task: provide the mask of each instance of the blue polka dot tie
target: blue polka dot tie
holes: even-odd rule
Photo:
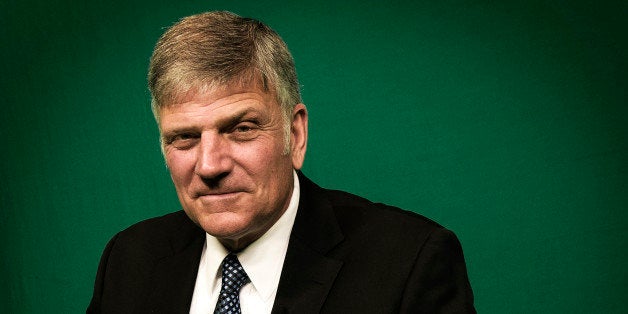
[[[239,297],[239,292],[242,286],[251,281],[250,280],[247,275],[235,254],[228,254],[222,262],[222,285],[220,293],[214,313],[215,314],[240,314],[241,312]]]

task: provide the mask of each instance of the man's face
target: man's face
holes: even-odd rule
[[[293,169],[300,169],[304,158],[307,136],[307,113],[304,105],[298,104],[293,111],[290,136],[291,146],[289,154],[285,153],[285,133],[281,110],[273,94],[264,92],[254,87],[226,87],[198,93],[182,102],[160,110],[160,128],[165,158],[180,201],[187,215],[208,233],[216,237],[228,248],[234,250],[242,249],[265,233],[285,211],[289,203],[293,187]]]

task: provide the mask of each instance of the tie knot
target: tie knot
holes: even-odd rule
[[[222,289],[227,293],[238,293],[242,286],[250,281],[248,276],[244,270],[237,257],[235,254],[231,253],[224,258],[222,265]]]

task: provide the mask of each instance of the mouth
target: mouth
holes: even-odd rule
[[[197,199],[204,201],[211,201],[224,200],[238,197],[242,192],[238,191],[226,191],[222,192],[216,192],[202,193],[198,193],[196,196]]]

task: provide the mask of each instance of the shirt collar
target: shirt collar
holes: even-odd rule
[[[257,240],[250,245],[238,254],[238,258],[253,285],[258,292],[265,300],[275,295],[277,289],[290,236],[297,212],[300,196],[300,187],[298,177],[294,170],[293,175],[294,181],[292,195],[287,209],[273,226]],[[207,258],[206,263],[208,271],[215,274],[210,280],[210,287],[215,285],[219,277],[220,264],[229,252],[216,238],[206,233],[206,242]]]

